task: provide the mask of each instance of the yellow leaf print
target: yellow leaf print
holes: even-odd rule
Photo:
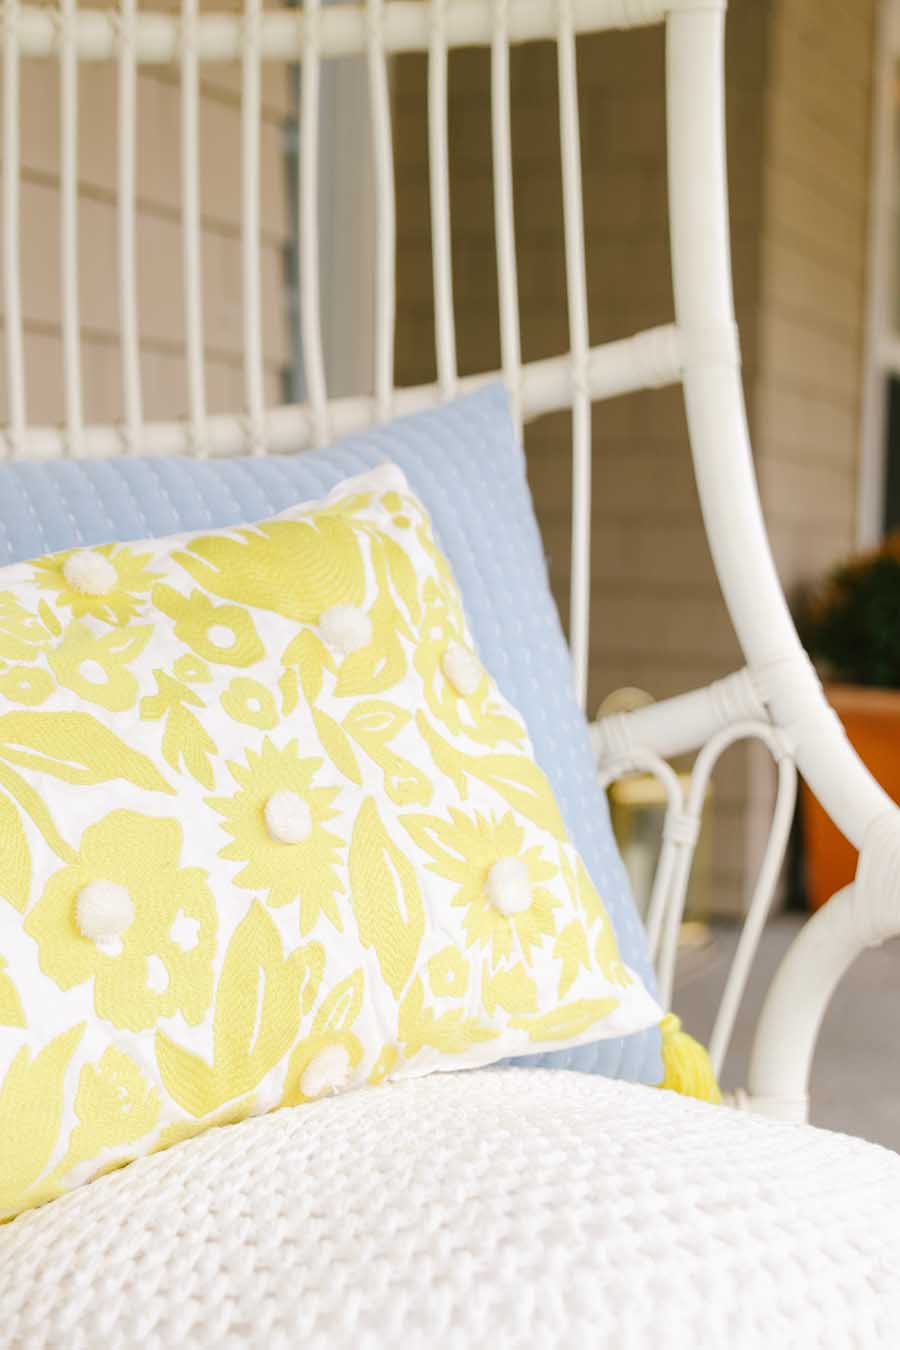
[[[216,912],[205,871],[180,865],[183,837],[179,821],[145,816],[118,809],[84,830],[76,861],[54,873],[25,921],[25,931],[38,942],[41,969],[64,991],[92,981],[95,1011],[118,1027],[134,1031],[151,1029],[159,1019],[180,1012],[190,1025],[201,1022],[212,997]],[[82,935],[76,924],[77,897],[89,883],[99,880],[111,882],[127,890],[135,915],[115,945],[103,946]]]
[[[567,839],[565,826],[546,778],[535,762],[527,757],[508,754],[495,754],[471,758],[467,764],[468,772],[488,785],[522,815],[561,840]]]
[[[234,605],[216,605],[196,589],[187,597],[165,584],[157,584],[152,593],[152,601],[158,610],[174,621],[174,635],[204,661],[242,668],[252,666],[264,656],[264,650],[250,614],[244,609]]]
[[[285,957],[277,928],[261,904],[254,903],[230,940],[216,994],[213,1034],[214,1057],[212,1066],[159,1031],[156,1036],[157,1063],[167,1091],[181,1107],[195,1117],[206,1115],[233,1099],[253,1091],[268,1072],[276,1066],[297,1038],[301,1015],[312,1006],[324,971],[325,955],[320,943],[309,943]]]
[[[382,535],[381,540],[388,572],[394,591],[401,599],[413,624],[419,625],[421,619],[421,605],[419,595],[418,581],[414,567],[408,553],[388,535]]]
[[[605,915],[595,945],[595,956],[597,964],[604,975],[610,982],[625,988],[635,983],[634,978],[622,960],[610,918]]]
[[[310,629],[302,629],[288,645],[282,656],[282,662],[285,667],[296,670],[307,702],[312,705],[319,698],[323,685],[323,676],[325,671],[333,672],[337,669],[335,659],[323,641]],[[285,713],[291,713],[296,703],[289,707],[285,706]]]
[[[453,807],[448,810],[449,819],[412,813],[400,819],[416,844],[433,859],[428,870],[457,884],[451,905],[465,910],[464,925],[467,946],[476,945],[490,950],[495,963],[520,953],[528,963],[536,946],[555,933],[554,912],[560,902],[541,884],[556,876],[556,869],[543,858],[540,846],[525,847],[524,831],[510,812],[499,819],[477,813],[471,816]],[[492,904],[486,889],[490,867],[504,858],[518,858],[526,864],[531,885],[531,904],[519,912],[505,915]]]
[[[310,1034],[297,1045],[291,1054],[285,1080],[285,1089],[281,1104],[287,1106],[300,1104],[312,1099],[304,1094],[302,1084],[305,1071],[319,1055],[336,1050],[343,1051],[343,1061],[349,1073],[359,1064],[363,1055],[363,1047],[359,1039],[351,1030],[362,1009],[364,990],[364,977],[362,969],[357,969],[337,985],[323,1001],[314,1019]]]
[[[587,936],[581,923],[575,918],[559,934],[553,947],[553,955],[562,962],[558,994],[561,999],[566,996],[575,982],[581,969],[590,970],[590,954]]]
[[[260,681],[246,677],[235,677],[221,696],[222,708],[235,721],[262,730],[271,730],[278,724],[279,716],[275,700],[272,694]]]
[[[214,774],[211,761],[216,752],[216,745],[193,712],[190,707],[205,708],[202,698],[190,687],[175,680],[161,670],[154,672],[158,693],[142,698],[140,705],[140,718],[146,721],[165,720],[161,751],[167,763],[178,773],[183,769],[204,787],[213,788]]]
[[[395,1068],[399,1058],[396,1046],[392,1045],[385,1045],[380,1053],[368,1077],[369,1084],[377,1085],[385,1081]]]
[[[70,862],[75,856],[74,852],[57,830],[40,794],[23,778],[3,762],[0,748],[0,786],[11,795],[25,814],[29,816],[51,849],[61,858]],[[16,894],[15,884],[17,880],[21,885],[21,873],[17,871],[10,894]]]
[[[502,712],[496,701],[494,687],[487,673],[483,671],[477,687],[471,694],[462,695],[446,677],[442,664],[443,657],[452,644],[468,645],[462,609],[455,587],[439,585],[433,578],[427,578],[423,592],[426,603],[421,636],[415,647],[414,664],[421,678],[430,713],[455,735],[464,734],[473,740],[492,746],[505,742],[522,743],[526,736],[524,724],[518,719]]]
[[[356,705],[348,714],[344,721],[344,729],[383,772],[385,792],[396,805],[427,805],[432,799],[434,790],[432,780],[420,768],[395,752],[388,743],[407,726],[411,719],[411,714],[383,700],[372,699]]]
[[[311,709],[315,729],[323,748],[336,768],[350,781],[359,786],[362,782],[362,775],[352,747],[348,738],[341,726],[327,714],[316,709]]]
[[[522,965],[517,965],[509,969],[501,969],[493,974],[485,968],[482,984],[482,999],[485,1007],[489,1014],[493,1015],[498,1007],[510,1013],[536,1013],[539,1007],[537,986],[534,981],[527,973]]]
[[[135,703],[138,693],[138,680],[127,666],[141,654],[154,631],[149,625],[124,629],[113,629],[99,636],[82,624],[73,621],[67,628],[60,643],[48,653],[48,663],[60,686],[73,692],[81,699],[115,712],[125,711]]]
[[[153,1144],[151,1152],[159,1152],[214,1128],[236,1124],[260,1112],[255,1096],[251,1094],[205,1117],[179,1120],[161,1130]]]
[[[469,983],[469,966],[457,948],[451,945],[445,948],[428,961],[427,968],[432,991],[438,996],[461,998],[465,996]]]
[[[146,790],[172,794],[174,790],[161,775],[149,758],[130,747],[92,715],[85,712],[15,712],[0,716],[0,758],[30,770],[45,773],[72,784],[86,785],[122,779]]]
[[[617,1008],[619,1000],[609,997],[598,999],[585,999],[561,1006],[542,1016],[512,1016],[510,1024],[513,1028],[526,1030],[531,1040],[539,1042],[579,1038],[596,1024],[601,1022]]]
[[[368,797],[359,810],[352,832],[349,857],[349,875],[353,908],[356,916],[360,939],[366,948],[374,947],[382,977],[398,998],[414,968],[425,927],[425,911],[414,868],[390,837],[379,817],[374,801]]]
[[[319,637],[310,629],[303,629],[286,648],[282,658],[284,670],[280,680],[284,715],[288,716],[295,710],[299,701],[298,678],[311,713],[316,731],[323,748],[338,771],[350,781],[359,786],[362,781],[360,770],[349,739],[339,724],[329,715],[317,708],[315,704],[322,690],[324,671],[334,672],[336,668],[334,657]]]
[[[137,1142],[153,1130],[160,1116],[161,1098],[129,1055],[111,1045],[96,1063],[85,1064],[81,1069],[75,1099],[75,1111],[78,1121],[71,1135],[65,1156],[49,1180],[49,1187],[54,1190],[76,1169],[90,1163],[89,1175],[96,1175],[102,1169],[102,1154]]]
[[[29,898],[32,872],[30,852],[26,835],[18,812],[10,799],[0,794],[0,897],[20,912],[24,912]]]
[[[19,994],[11,977],[6,970],[7,963],[4,957],[0,956],[0,1026],[23,1028],[27,1025]]]
[[[48,632],[55,637],[61,637],[63,630],[63,626],[58,617],[46,600],[42,600],[39,604],[38,609],[40,618]]]
[[[224,535],[199,536],[191,540],[184,550],[172,556],[207,592],[305,624],[315,624],[324,611],[340,602],[360,606],[364,597],[365,573],[359,540],[352,524],[325,510],[299,520],[275,520]]]
[[[27,706],[40,706],[53,692],[56,685],[48,672],[37,666],[14,666],[0,674],[0,696],[10,701]]]
[[[301,758],[296,739],[279,749],[266,737],[258,753],[247,748],[245,763],[228,762],[228,769],[238,788],[232,796],[207,799],[209,805],[223,817],[222,827],[233,840],[220,851],[221,858],[246,864],[234,877],[235,884],[254,891],[266,890],[268,903],[279,907],[300,898],[300,930],[305,937],[323,914],[339,932],[343,927],[336,899],[343,889],[336,867],[342,852],[342,840],[324,827],[337,813],[333,806],[339,789],[312,786],[323,761],[317,758]],[[296,843],[286,843],[271,834],[265,819],[265,806],[276,793],[289,792],[299,797],[308,809],[310,827],[306,838]]]
[[[377,537],[372,540],[372,561],[377,583],[376,597],[369,611],[372,627],[371,643],[343,657],[334,691],[338,697],[355,697],[365,694],[381,693],[399,683],[407,673],[407,657],[399,636],[411,637],[411,633],[394,600],[389,587],[387,568],[383,552],[383,537]]]
[[[468,755],[443,739],[421,712],[416,715],[416,722],[438,768],[452,778],[461,796],[466,797],[466,776],[470,775],[489,786],[521,814],[562,841],[567,840],[567,833],[547,779],[534,761],[523,755],[504,754]]]
[[[32,1059],[29,1049],[23,1046],[13,1059],[0,1088],[0,1216],[11,1216],[32,1202],[27,1193],[37,1182],[49,1163],[58,1137],[62,1120],[66,1069],[84,1030],[83,1022],[56,1037]]]
[[[353,652],[343,658],[334,691],[338,697],[351,698],[372,693],[383,692],[397,684],[405,675],[407,667],[404,648],[397,639],[390,620],[384,618],[385,607],[375,603],[370,614],[375,635],[372,643]],[[392,615],[396,613],[391,605]]]
[[[461,799],[465,800],[468,795],[467,777],[469,756],[444,740],[420,711],[416,716],[416,725],[429,750],[436,769],[450,779]]]
[[[152,560],[150,554],[136,554],[132,549],[114,544],[91,548],[93,552],[99,554],[116,570],[116,583],[110,591],[99,595],[92,595],[72,586],[65,576],[65,565],[69,557],[80,550],[69,550],[48,556],[34,563],[34,579],[41,588],[52,593],[52,600],[58,606],[68,609],[75,619],[88,615],[105,622],[124,625],[130,622],[139,610],[141,602],[154,583],[154,577],[148,568]]]
[[[369,742],[383,743],[390,741],[406,727],[411,719],[409,712],[383,700],[372,699],[356,704],[347,715],[344,726],[362,746]]]
[[[416,977],[401,1004],[399,1015],[399,1036],[404,1048],[405,1056],[410,1059],[426,1047],[450,1055],[462,1053],[476,1044],[497,1038],[501,1032],[480,1024],[477,1019],[466,1015],[464,1008],[454,1008],[438,1016],[426,1005],[422,981]]]
[[[285,667],[278,679],[278,687],[282,701],[282,714],[286,717],[291,715],[296,709],[299,703],[299,681],[296,669],[289,667]]]
[[[31,661],[38,657],[42,648],[48,646],[52,635],[46,624],[24,607],[11,591],[1,591],[0,596],[0,661]]]
[[[589,926],[600,924],[595,946],[595,957],[601,972],[607,980],[624,988],[634,984],[634,978],[622,960],[611,921],[580,857],[576,856],[574,886],[571,868],[563,854],[563,874],[571,894],[573,890],[578,904],[582,911]]]
[[[364,992],[364,976],[361,968],[354,971],[332,989],[319,1008],[313,1023],[313,1033],[320,1034],[349,1030],[355,1022],[362,1008]]]

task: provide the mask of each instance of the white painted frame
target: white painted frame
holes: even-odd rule
[[[895,252],[900,233],[900,201],[895,200],[900,176],[900,136],[895,125],[898,107],[896,89],[900,60],[900,0],[880,0],[877,13],[873,67],[869,237],[859,472],[858,483],[857,535],[860,547],[874,547],[882,538],[885,480],[886,389],[888,376],[900,376],[900,324],[891,318],[892,302],[898,286]]]
[[[806,1116],[809,1068],[819,1022],[836,981],[863,947],[900,933],[900,815],[852,751],[797,638],[769,550],[756,486],[744,406],[732,293],[725,160],[723,45],[725,0],[377,0],[329,5],[307,0],[303,10],[263,10],[261,0],[245,0],[244,13],[198,13],[196,0],[182,0],[181,16],[137,12],[134,0],[120,0],[120,11],[78,11],[75,0],[62,0],[58,12],[6,0],[3,11],[2,255],[9,410],[1,447],[9,457],[104,456],[126,453],[260,454],[294,450],[413,409],[432,407],[489,375],[460,380],[456,364],[447,161],[446,62],[452,47],[476,44],[491,48],[491,122],[502,367],[518,419],[568,407],[573,413],[572,645],[576,688],[584,701],[588,657],[591,404],[599,399],[664,384],[682,383],[704,522],[720,583],[748,665],[710,687],[595,724],[592,735],[604,776],[649,766],[667,783],[671,806],[649,922],[664,993],[671,988],[675,940],[706,782],[721,751],[734,740],[752,735],[768,746],[780,768],[771,837],[713,1038],[715,1060],[721,1062],[784,851],[798,766],[843,832],[863,850],[857,880],[809,921],[780,968],[761,1018],[745,1099],[758,1110],[797,1120]],[[668,158],[674,323],[591,348],[588,337],[576,52],[577,33],[655,23],[666,23]],[[183,250],[190,407],[186,420],[148,423],[142,417],[134,276],[134,73],[137,65],[176,60],[182,65]],[[320,122],[319,75],[323,60],[362,55],[367,65],[374,193],[372,353],[372,394],[332,397],[325,375],[319,284],[321,261],[316,158]],[[522,363],[516,278],[509,93],[509,46],[545,38],[556,43],[570,350],[547,360]],[[19,257],[19,61],[22,56],[58,61],[61,75],[61,255],[65,420],[62,428],[30,425],[23,363]],[[244,404],[227,417],[206,415],[198,235],[197,71],[203,64],[239,59],[243,74],[241,126]],[[119,250],[117,280],[123,359],[122,419],[117,425],[85,426],[82,401],[76,243],[78,73],[94,61],[116,61],[119,73]],[[261,67],[267,61],[303,60],[301,185],[301,309],[309,400],[304,407],[269,407],[265,403],[261,345],[258,182]],[[387,58],[399,50],[429,53],[429,144],[438,379],[434,385],[397,390],[393,372],[396,229]],[[687,797],[674,790],[665,756],[700,749]]]

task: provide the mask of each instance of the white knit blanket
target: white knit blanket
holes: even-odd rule
[[[900,1346],[900,1156],[856,1140],[803,1127],[779,1125],[648,1089],[575,1074],[515,1069],[462,1073],[362,1091],[218,1130],[133,1165],[0,1229],[0,1345],[31,1350],[234,1347],[373,1350],[422,1348],[589,1347],[618,1350],[892,1347]]]

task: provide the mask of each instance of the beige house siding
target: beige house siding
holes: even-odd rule
[[[138,79],[137,196],[138,299],[144,410],[147,419],[179,417],[187,412],[182,301],[179,134],[179,76],[177,67],[147,67]],[[30,421],[56,423],[63,421],[62,349],[60,331],[59,192],[59,78],[54,62],[23,62],[21,72],[22,140],[22,274],[28,414]],[[116,420],[121,416],[121,379],[115,290],[109,275],[116,265],[116,69],[104,63],[82,68],[79,89],[79,287],[86,422]],[[240,257],[239,71],[225,65],[203,72],[199,113],[202,233],[201,244],[209,412],[233,410],[243,403]],[[262,224],[262,294],[268,399],[276,401],[280,392],[280,374],[289,357],[283,285],[283,250],[288,232],[282,125],[289,105],[284,66],[267,68],[261,138]],[[5,406],[5,370],[0,377],[0,406]]]
[[[663,698],[734,669],[740,655],[722,603],[700,523],[679,388],[608,401],[594,411],[593,584],[590,707],[619,685],[636,684]],[[591,341],[614,339],[672,318],[665,179],[664,34],[655,29],[578,40]],[[513,51],[511,66],[519,282],[525,359],[554,354],[568,347],[561,204],[555,48],[541,43]],[[450,132],[454,263],[460,367],[465,372],[499,365],[489,123],[489,60],[485,53],[460,52],[450,60]],[[736,290],[747,381],[755,377],[762,163],[762,99],[767,61],[767,5],[737,0],[728,27],[730,158]],[[434,377],[424,60],[404,57],[395,64],[397,182],[399,194],[397,363],[400,381],[414,384]],[[566,614],[569,571],[569,421],[554,415],[529,426],[526,437],[529,472],[560,610]],[[712,893],[718,909],[738,907],[745,885],[747,767],[745,751],[727,756],[718,781]]]
[[[856,511],[867,238],[874,0],[858,0],[852,7],[815,0],[783,0],[773,11],[770,36],[771,78],[766,93],[765,207],[760,278],[760,332],[758,382],[756,389],[758,471],[776,560],[788,591],[815,577],[836,557],[853,547]]]

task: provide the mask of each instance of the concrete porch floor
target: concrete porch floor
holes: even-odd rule
[[[811,1091],[811,1120],[816,1125],[853,1134],[900,1151],[900,941],[866,953],[849,971],[831,1003],[821,1032],[813,1068]],[[673,1005],[687,1031],[701,1039],[708,1037],[738,933],[736,926],[716,925],[711,929],[712,941],[708,948],[680,956]],[[790,914],[776,917],[764,931],[721,1081],[726,1089],[746,1085],[749,1051],[761,1001],[777,964],[801,924],[802,916]]]

